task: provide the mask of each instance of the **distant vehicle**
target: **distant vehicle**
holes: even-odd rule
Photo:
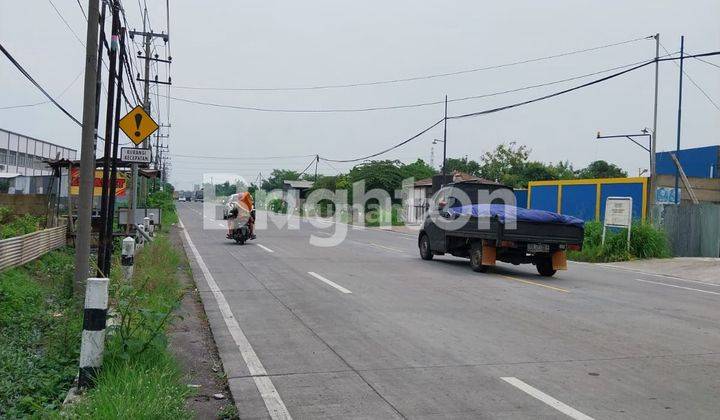
[[[204,199],[204,195],[203,190],[198,190],[194,192],[193,197],[193,201],[202,202],[203,202]]]
[[[469,258],[472,269],[478,272],[485,272],[499,260],[513,265],[533,263],[541,276],[553,276],[557,270],[567,270],[566,250],[570,249],[581,250],[584,234],[584,222],[576,218],[547,211],[525,209],[499,203],[478,203],[479,190],[485,190],[493,196],[499,196],[496,190],[505,189],[505,194],[513,194],[511,188],[499,185],[465,181],[450,184],[440,189],[430,200],[432,204],[418,238],[418,243],[421,259],[431,260],[433,256],[448,253],[455,256]],[[506,223],[513,216],[516,221],[515,229],[506,228]],[[467,197],[474,201],[470,203],[460,203],[459,197]]]
[[[187,201],[184,195],[183,196],[179,196],[178,199],[179,202],[185,202]]]

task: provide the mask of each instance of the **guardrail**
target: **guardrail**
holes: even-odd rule
[[[0,240],[0,271],[24,264],[45,254],[46,253],[64,246],[66,242],[66,234],[67,226],[61,226],[53,228],[45,229],[21,236]]]

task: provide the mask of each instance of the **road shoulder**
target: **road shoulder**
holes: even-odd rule
[[[172,244],[185,255],[186,264],[178,268],[178,281],[186,288],[180,306],[176,311],[180,318],[170,326],[168,333],[169,347],[183,372],[185,381],[193,392],[187,401],[187,406],[194,414],[196,418],[235,418],[237,413],[229,387],[223,364],[220,359],[207,314],[197,285],[187,264],[190,260],[185,251],[181,228],[174,226],[171,230],[170,237]]]

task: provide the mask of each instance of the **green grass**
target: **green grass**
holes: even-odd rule
[[[69,414],[82,418],[105,419],[123,418],[172,419],[190,418],[191,414],[185,410],[185,400],[188,395],[188,389],[182,382],[182,372],[169,352],[165,335],[165,328],[172,319],[172,312],[180,302],[183,290],[177,280],[176,272],[183,259],[165,235],[158,235],[154,241],[143,248],[136,258],[134,276],[129,284],[120,280],[116,270],[111,275],[111,300],[119,315],[118,325],[113,328],[107,340],[103,368],[97,378],[96,387],[88,391],[84,398],[69,410]]]
[[[603,262],[624,261],[636,259],[659,258],[667,258],[671,256],[669,245],[664,231],[647,223],[634,223],[631,228],[631,237],[629,251],[627,244],[627,229],[607,230],[605,244],[602,246],[602,224],[598,222],[587,222],[585,226],[585,235],[582,251],[569,251],[568,258],[572,260],[591,262]]]
[[[60,250],[49,253],[37,260],[20,267],[0,273],[0,418],[45,417],[58,409],[77,372],[77,360],[80,347],[80,336],[82,328],[82,306],[71,298],[73,267],[73,255],[70,250]]]

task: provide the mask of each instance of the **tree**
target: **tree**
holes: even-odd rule
[[[605,178],[622,178],[627,177],[627,172],[615,165],[602,160],[598,160],[591,163],[586,167],[576,172],[576,177],[586,179]]]
[[[365,188],[366,191],[377,188],[387,191],[392,195],[395,190],[401,188],[402,182],[404,178],[399,161],[384,160],[382,161],[372,161],[358,165],[351,169],[348,175],[351,184],[359,181],[364,180],[366,185]]]
[[[408,164],[403,164],[400,169],[404,178],[413,178],[416,180],[423,179],[431,177],[437,173],[437,172],[433,167],[429,165],[421,159],[417,159],[415,162]]]
[[[296,180],[300,179],[300,174],[296,171],[292,170],[274,169],[271,173],[269,179],[263,180],[261,188],[265,190],[270,191],[276,189],[282,189],[284,181],[289,180]]]
[[[450,175],[455,171],[463,172],[472,175],[476,176],[480,176],[480,170],[481,168],[479,163],[473,160],[468,160],[467,156],[462,158],[448,158],[446,164],[446,174]]]
[[[489,180],[502,181],[504,175],[519,175],[522,171],[527,162],[530,151],[530,149],[523,145],[518,146],[514,141],[507,144],[500,144],[492,151],[484,153],[481,158],[481,165],[479,173],[480,176]]]

